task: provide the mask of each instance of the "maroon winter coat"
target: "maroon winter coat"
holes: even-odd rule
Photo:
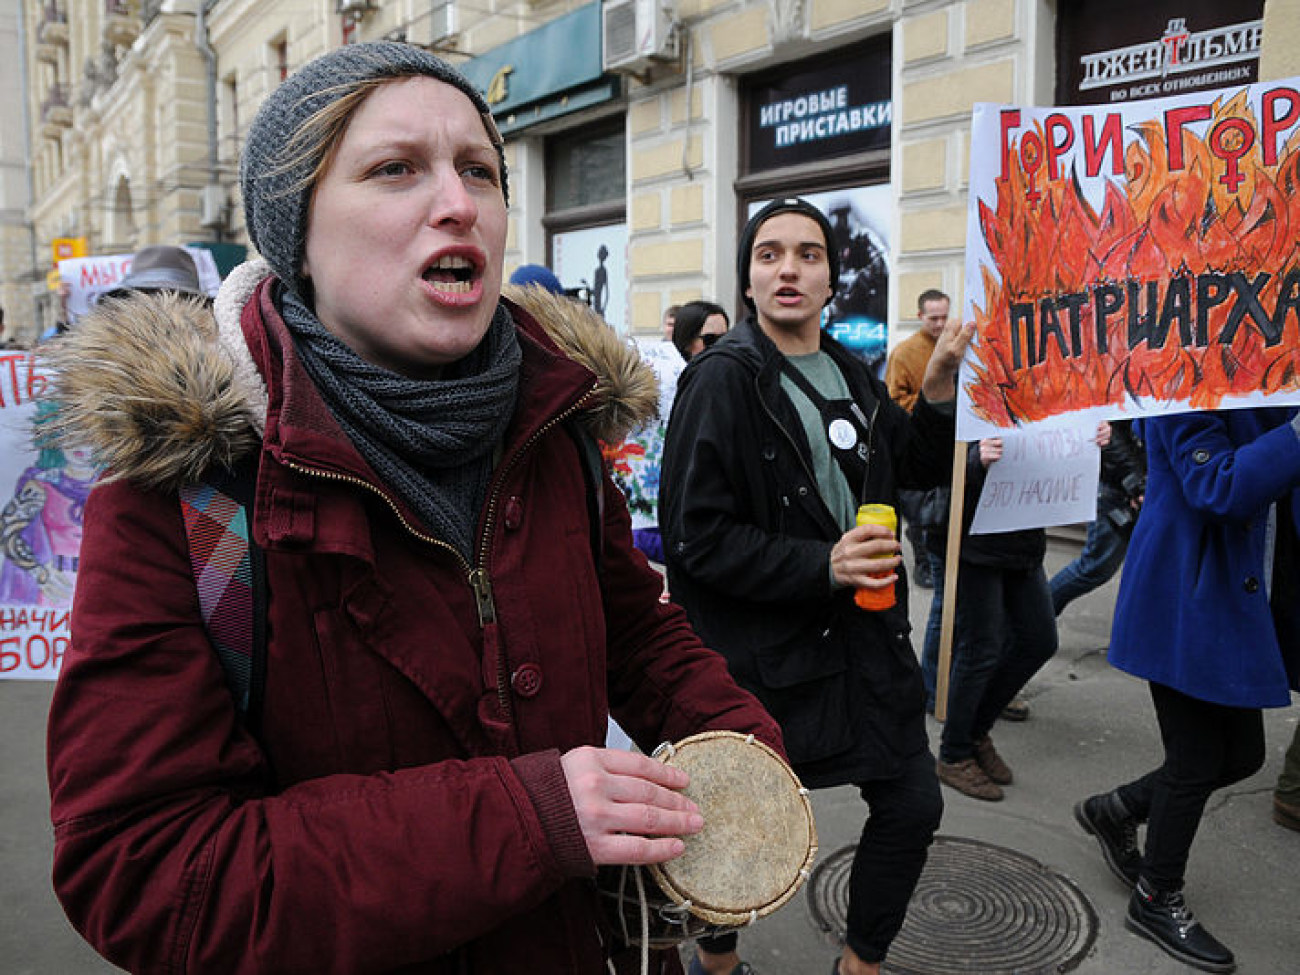
[[[459,972],[546,975],[604,971],[589,858],[558,761],[563,751],[604,742],[608,708],[644,749],[712,727],[749,731],[780,748],[779,733],[757,702],[731,682],[722,659],[701,646],[677,608],[660,602],[661,580],[632,547],[622,495],[605,478],[602,576],[592,562],[587,491],[578,450],[559,418],[618,399],[593,395],[594,374],[565,355],[530,316],[517,312],[523,350],[518,409],[499,454],[481,523],[478,565],[490,583],[496,621],[480,621],[469,565],[448,546],[427,536],[346,440],[302,368],[254,265],[229,280],[216,306],[220,343],[203,317],[151,298],[108,307],[71,334],[76,345],[54,353],[69,422],[107,454],[121,479],[95,488],[87,507],[70,647],[51,708],[49,744],[57,894],[77,929],[107,958],[132,972]],[[175,485],[262,423],[254,532],[265,552],[269,597],[268,672],[259,741],[241,727],[200,615]],[[612,373],[633,368],[608,340]]]

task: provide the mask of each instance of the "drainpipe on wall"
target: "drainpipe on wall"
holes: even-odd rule
[[[195,36],[196,46],[206,62],[207,131],[209,179],[202,193],[201,225],[212,232],[215,241],[221,242],[227,219],[227,202],[225,189],[220,181],[219,158],[217,83],[217,55],[210,43],[207,20],[208,9],[216,0],[200,0],[198,7]]]
[[[694,85],[693,66],[693,32],[680,21],[674,20],[672,30],[680,35],[685,35],[684,55],[687,72],[685,91],[685,122],[681,168],[688,180],[693,180],[694,173],[690,166],[690,140],[693,105],[693,89]]]

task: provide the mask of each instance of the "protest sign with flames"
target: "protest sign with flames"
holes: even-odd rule
[[[1300,78],[1201,94],[1088,108],[1020,108],[980,104],[974,113],[964,320],[976,322],[977,336],[961,372],[957,436],[967,441],[1017,428],[1096,418],[1300,402]]]

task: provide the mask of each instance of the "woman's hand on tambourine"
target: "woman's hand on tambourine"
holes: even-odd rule
[[[683,771],[630,751],[581,747],[562,755],[561,765],[590,854],[597,865],[662,863],[681,855],[686,850],[680,836],[698,833],[704,825],[698,807],[678,791],[687,785],[690,777]]]

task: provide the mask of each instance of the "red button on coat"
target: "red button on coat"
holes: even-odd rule
[[[540,691],[542,684],[542,668],[536,663],[527,663],[520,666],[512,675],[511,682],[513,689],[521,698],[532,698]]]

